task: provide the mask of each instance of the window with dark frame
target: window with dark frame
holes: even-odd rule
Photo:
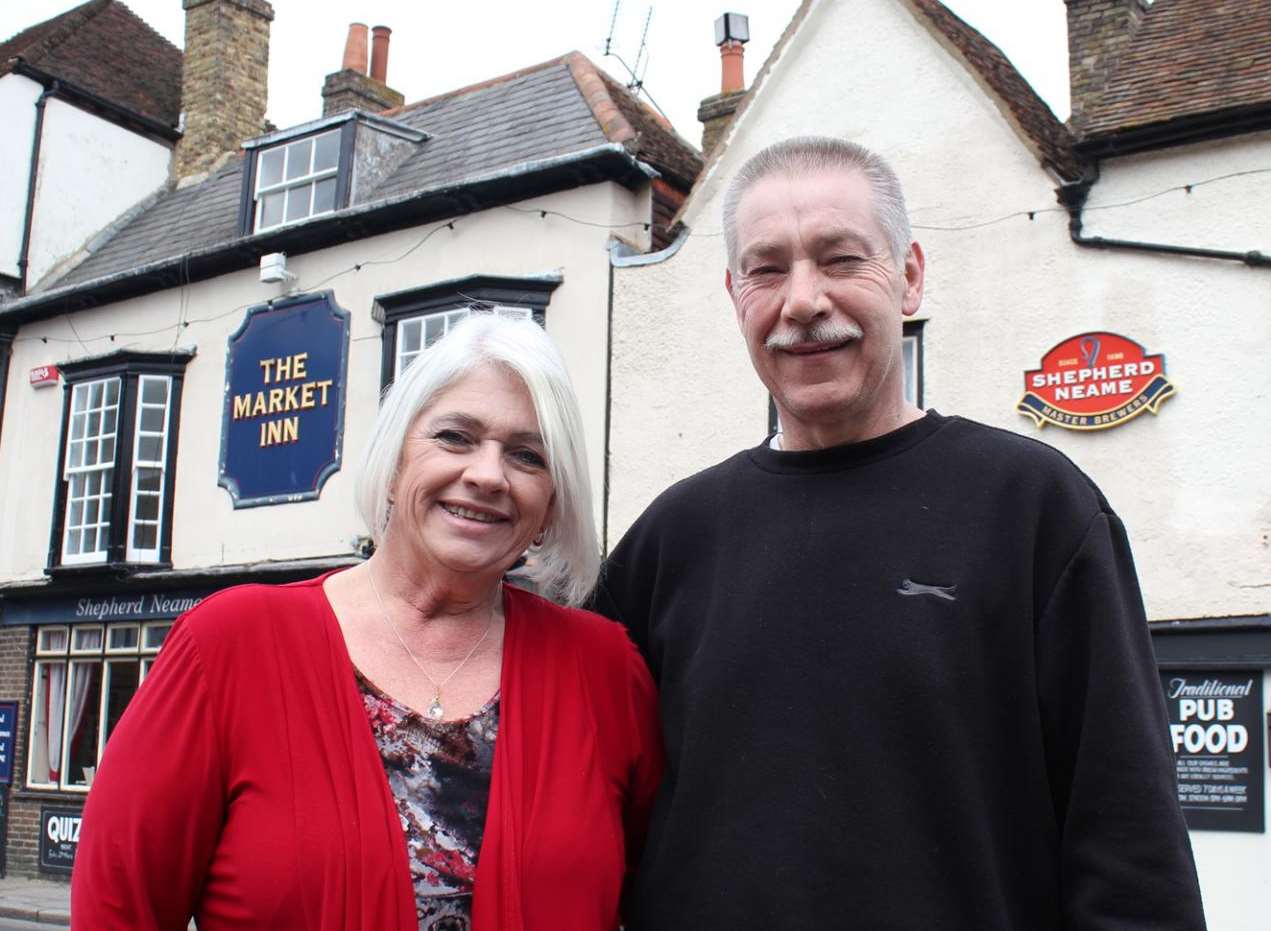
[[[36,628],[36,649],[32,679],[27,762],[27,785],[31,788],[86,792],[91,787],[97,766],[108,739],[129,701],[143,682],[173,622],[169,621],[101,624],[43,625]]]
[[[314,131],[292,138],[283,138],[270,145],[248,149],[245,165],[240,207],[240,232],[245,235],[275,230],[341,209],[348,205],[356,127],[355,121],[349,120],[342,124]]]
[[[558,277],[521,279],[482,275],[378,297],[376,313],[382,315],[383,337],[381,384],[386,388],[425,349],[447,332],[450,327],[475,309],[515,318],[525,317],[545,326],[546,309],[552,293],[562,283]]]
[[[170,558],[173,485],[181,391],[184,369],[192,355],[187,352],[156,354],[123,352],[100,358],[63,364],[60,369],[66,385],[57,489],[48,563],[50,571],[97,566],[121,567],[167,563]]]

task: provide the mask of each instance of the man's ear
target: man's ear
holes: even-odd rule
[[[905,316],[910,316],[916,313],[921,306],[923,295],[925,272],[925,258],[922,248],[917,241],[911,243],[905,259],[904,268],[905,288],[901,306],[902,312]]]
[[[741,311],[733,287],[733,279],[731,269],[726,268],[725,272],[724,281],[725,289],[734,306],[739,324],[741,319]]]

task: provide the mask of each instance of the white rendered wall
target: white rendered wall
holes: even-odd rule
[[[43,90],[39,84],[23,76],[11,73],[0,77],[0,117],[4,124],[4,132],[0,133],[0,165],[5,166],[0,173],[0,274],[18,277],[29,177],[29,168],[35,120],[35,103]]]
[[[26,383],[30,368],[123,348],[164,352],[175,344],[172,328],[151,336],[109,342],[110,333],[146,331],[175,325],[184,300],[184,319],[198,321],[175,337],[176,345],[198,350],[186,369],[177,463],[172,559],[178,569],[352,553],[349,538],[365,532],[353,510],[351,481],[378,405],[382,346],[380,325],[371,318],[374,297],[475,274],[525,276],[559,272],[563,278],[546,309],[547,328],[562,350],[581,401],[597,519],[602,493],[607,345],[608,231],[554,217],[497,208],[454,220],[455,229],[442,231],[400,263],[366,266],[322,284],[352,316],[342,468],[328,480],[318,501],[234,510],[228,492],[217,485],[227,339],[240,325],[248,307],[282,295],[280,286],[261,284],[254,268],[173,290],[75,314],[75,329],[87,346],[80,347],[63,317],[22,327],[14,344],[4,422],[0,437],[0,509],[7,531],[0,535],[0,579],[42,578],[47,558],[63,397],[63,389],[31,389]],[[648,190],[634,194],[614,184],[600,184],[524,202],[517,206],[553,210],[596,224],[628,224],[648,217]],[[433,224],[288,258],[302,291],[361,261],[402,256]]]
[[[48,284],[41,280],[63,260],[77,253],[90,238],[167,181],[171,149],[95,116],[53,97],[46,104],[27,281],[29,290]]]
[[[658,265],[615,269],[613,423],[609,546],[666,485],[763,438],[767,395],[749,365],[722,282],[725,259],[718,214],[724,186],[744,159],[772,141],[800,133],[831,133],[861,141],[890,158],[906,189],[916,236],[926,249],[925,404],[1042,439],[1063,450],[1098,482],[1129,527],[1151,619],[1268,613],[1271,607],[1271,431],[1262,412],[1270,394],[1271,272],[1230,263],[1082,249],[1072,244],[1049,177],[986,92],[905,6],[892,0],[860,0],[854,4],[817,3],[759,94],[732,129],[727,148],[691,201],[684,219],[695,233],[677,255]],[[1053,344],[1083,331],[1118,331],[1165,357],[1178,393],[1160,409],[1117,428],[1089,433],[1035,427],[1015,410],[1025,374]],[[1266,175],[1248,175],[1129,207],[1088,212],[1090,233],[1271,252],[1262,217],[1271,203]],[[1106,164],[1091,204],[1112,203],[1168,186],[1271,163],[1271,143],[1264,137]],[[1036,212],[973,229],[922,229],[967,226],[1031,210]],[[906,75],[898,98],[896,74]]]

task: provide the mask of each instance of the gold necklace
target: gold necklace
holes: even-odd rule
[[[440,721],[444,716],[444,709],[440,701],[441,691],[472,657],[488,636],[493,625],[494,610],[482,635],[459,664],[439,683],[431,676],[401,636],[388,614],[374,578],[374,572],[368,563],[368,576],[380,610],[381,618],[391,631],[405,652],[424,676],[433,685],[434,692],[432,701],[426,710],[427,717],[435,721]]]

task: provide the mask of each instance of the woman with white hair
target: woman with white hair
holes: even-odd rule
[[[578,605],[596,581],[598,558],[580,417],[562,360],[537,324],[474,314],[416,359],[384,398],[358,481],[357,503],[375,544],[374,556],[354,568],[287,586],[242,586],[214,595],[181,619],[110,741],[87,802],[73,882],[72,926],[85,929],[184,929],[193,915],[201,931],[254,928],[397,931],[611,931],[619,925],[619,896],[644,830],[662,766],[653,684],[642,662],[619,625],[506,584],[504,574],[529,550],[524,571],[540,591],[568,605]]]

